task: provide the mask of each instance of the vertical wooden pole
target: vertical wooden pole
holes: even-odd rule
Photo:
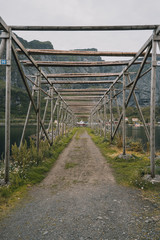
[[[74,126],[74,115],[72,113],[72,129]]]
[[[66,106],[64,120],[64,133],[66,136],[66,129],[67,121],[67,117],[68,107]]]
[[[62,131],[63,119],[63,102],[61,101],[60,114],[60,135],[62,135]]]
[[[125,81],[126,83],[126,77],[124,72],[123,77],[123,124],[122,131],[123,135],[122,133],[123,137],[123,155],[126,155],[126,122],[125,124],[126,113],[125,98],[126,89],[126,85]]]
[[[59,96],[58,96],[57,109],[57,134],[59,137],[59,115],[60,107]]]
[[[90,118],[90,128],[93,128],[93,115],[91,113]]]
[[[44,124],[47,110],[48,106],[48,104],[49,100],[47,98],[46,103],[43,116],[42,123]],[[42,128],[41,126],[40,134],[40,138],[41,138],[42,132]]]
[[[39,153],[39,149],[40,135],[40,112],[41,108],[40,110],[41,106],[41,93],[40,89],[41,85],[41,77],[38,73],[37,78],[37,85],[38,83],[37,92],[37,133],[36,144],[37,150]]]
[[[112,87],[110,90],[110,139],[112,142],[112,138],[113,126],[113,121],[112,108]]]
[[[99,113],[100,119],[100,136],[102,136],[102,134],[103,128],[102,130],[103,126],[103,123],[101,119],[102,112],[101,108],[99,112],[100,114]]]
[[[151,96],[150,113],[150,155],[151,173],[151,177],[154,178],[155,176],[155,108],[156,90],[156,43],[157,45],[156,41],[153,40],[152,43],[152,63],[151,80]]]
[[[4,39],[2,39],[0,45],[0,59],[2,57],[6,44],[6,40]]]
[[[120,116],[120,108],[119,108],[117,96],[114,97],[114,98],[116,102],[117,111],[118,115],[119,118]],[[114,96],[116,94],[115,89],[113,89]]]
[[[53,145],[53,137],[54,139],[53,132],[53,106],[54,108],[53,103],[53,85],[50,90],[51,92],[51,141]]]
[[[104,116],[103,120],[104,130],[104,138],[106,138],[106,94],[104,97]]]
[[[9,170],[10,152],[10,112],[11,94],[11,30],[10,32],[9,39],[6,40],[6,58],[10,63],[10,65],[7,65],[6,68],[6,87],[5,104],[5,178],[4,176],[5,183],[8,183],[9,179]]]
[[[27,113],[24,125],[21,138],[19,148],[21,148],[23,142],[26,129],[28,122],[31,109],[32,105],[32,103],[30,100]],[[35,93],[34,87],[33,85],[32,92],[32,98],[34,95],[34,91]],[[35,83],[37,83],[37,78],[35,78]]]

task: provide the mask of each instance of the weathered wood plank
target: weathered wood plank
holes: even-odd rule
[[[65,92],[61,92],[61,96],[64,96],[65,99],[65,96],[78,96],[93,95],[100,95],[98,96],[104,95],[104,92],[67,92],[69,93]]]
[[[70,80],[72,81],[66,80],[68,81],[64,80],[56,80],[58,81],[54,80],[49,81],[52,83],[50,84],[111,84],[115,81],[111,80],[113,81],[108,80],[104,80],[103,81],[101,80],[99,81],[95,80],[91,81],[85,80],[87,81],[79,80]],[[49,84],[45,81],[42,81],[42,84]]]
[[[150,157],[151,173],[151,177],[154,178],[155,176],[155,111],[156,93],[156,66],[154,64],[156,60],[156,50],[157,44],[154,40],[152,43],[153,46],[152,51],[152,63],[151,80],[151,92],[150,109]]]
[[[122,57],[133,57],[138,53],[136,52],[123,52],[105,51],[90,51],[72,50],[63,50],[45,49],[26,49],[29,54],[42,55],[71,55],[88,56],[108,56],[117,57],[115,56]],[[16,49],[17,52],[21,54],[24,52],[20,49]],[[144,55],[143,51],[139,56],[144,56]]]
[[[128,65],[129,61],[95,61],[91,62],[87,61],[78,61],[80,62],[72,61],[36,61],[36,64],[39,66],[48,66],[65,67],[91,67],[109,66],[119,66]],[[22,60],[21,63],[28,66],[33,66],[33,65],[30,61]],[[133,64],[139,64],[142,62],[138,61]]]
[[[152,30],[156,29],[159,25],[130,25],[112,26],[24,26],[12,25],[10,26],[12,30],[21,31],[125,31],[142,30]]]
[[[5,175],[4,177],[5,183],[8,183],[9,179],[10,155],[10,115],[11,97],[11,65],[7,65],[9,66],[6,66],[6,85],[5,102],[5,162],[4,160],[5,166]],[[10,38],[6,40],[6,57],[11,63],[11,36],[10,34]]]
[[[68,88],[64,89],[57,88],[57,91],[61,93],[69,92],[73,93],[71,92],[104,92],[108,90],[108,88],[92,88],[78,89],[66,89]]]
[[[88,77],[86,78],[91,77],[108,77],[119,76],[120,73],[62,73],[60,74],[46,74],[46,77],[49,78],[83,78]]]

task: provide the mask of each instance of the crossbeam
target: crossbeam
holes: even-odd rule
[[[156,29],[159,25],[130,25],[112,26],[24,26],[10,25],[11,29],[15,31],[125,31],[142,30],[152,30]]]
[[[119,66],[128,65],[129,61],[91,61],[93,62],[85,61],[78,61],[80,62],[74,61],[36,61],[36,64],[39,66],[47,67],[51,66],[62,67],[91,67],[110,66]],[[33,66],[33,65],[30,61],[26,61],[24,60],[20,62],[28,66]],[[133,64],[140,64],[141,62],[142,61],[138,61]]]
[[[67,80],[66,81],[64,80],[56,80],[58,81],[54,80],[49,81],[52,83],[50,84],[111,84],[115,81],[111,80],[113,81],[109,80],[94,80],[92,81],[90,80],[91,81],[87,80],[86,81],[80,80],[74,80],[76,81],[72,80],[71,81]],[[48,84],[48,83],[47,81],[43,81],[40,83],[44,84]]]
[[[67,92],[69,93],[65,92],[61,92],[61,96],[64,96],[65,99],[65,96],[78,96],[93,95],[100,95],[98,96],[104,95],[104,92]]]
[[[88,77],[86,78],[91,77],[108,77],[119,76],[120,73],[63,73],[61,74],[46,74],[46,77],[49,78],[83,78]]]
[[[119,57],[133,57],[138,53],[136,52],[126,52],[102,51],[91,51],[73,50],[63,50],[45,49],[26,49],[29,54],[40,55],[71,55],[88,56],[102,56]],[[24,52],[20,50],[22,49],[16,49],[17,52],[21,54]],[[141,53],[140,56],[144,56],[144,53]]]
[[[75,92],[102,92],[103,91],[104,92],[108,90],[109,89],[103,88],[93,88],[79,89],[63,89],[57,88],[57,91],[62,93],[65,92],[72,92],[70,93]]]

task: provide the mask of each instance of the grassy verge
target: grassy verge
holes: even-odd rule
[[[122,152],[122,148],[120,146],[118,149],[117,145],[122,145],[117,143],[118,139],[114,139],[116,140],[111,144],[109,140],[106,140],[110,138],[109,137],[105,139],[94,133],[94,131],[90,129],[87,129],[88,132],[92,139],[99,148],[102,153],[113,170],[113,173],[117,182],[120,184],[127,186],[134,187],[138,188],[142,190],[145,197],[149,198],[160,203],[160,183],[154,183],[154,184],[143,179],[145,174],[150,174],[150,163],[149,156],[148,154],[143,152],[140,146],[139,148],[137,142],[137,147],[134,146],[136,145],[131,143],[131,147],[128,149],[127,154],[132,154],[130,155],[132,156],[125,160],[124,159],[119,157],[119,156]],[[160,174],[160,160],[157,160],[156,163],[156,174]],[[134,151],[129,150],[133,147]],[[134,150],[136,149],[137,151]]]
[[[10,172],[10,184],[6,186],[0,186],[0,216],[3,216],[5,212],[11,208],[16,204],[19,199],[23,198],[27,191],[29,187],[30,187],[34,184],[41,182],[45,177],[47,173],[51,168],[57,159],[59,155],[71,140],[77,129],[75,128],[65,136],[58,137],[51,147],[48,143],[42,141],[40,145],[40,150],[38,154],[35,145],[32,140],[29,148],[25,142],[20,151],[16,145],[12,146],[12,160]],[[3,172],[1,168],[1,177],[3,177]]]

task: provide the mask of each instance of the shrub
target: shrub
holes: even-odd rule
[[[129,150],[137,152],[143,152],[143,146],[141,141],[135,141],[133,142],[134,141],[130,142],[129,146]]]

